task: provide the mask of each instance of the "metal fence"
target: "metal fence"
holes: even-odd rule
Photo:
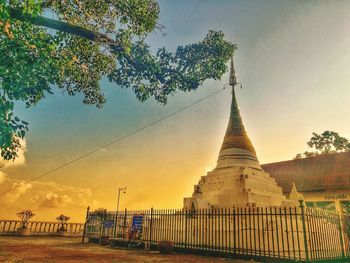
[[[57,222],[37,221],[29,221],[26,226],[30,231],[30,235],[56,235],[61,225]],[[22,227],[22,222],[18,220],[0,220],[0,235],[15,235],[18,228]],[[84,224],[80,223],[66,223],[65,226],[67,236],[82,236],[84,228]]]
[[[276,208],[237,208],[215,209],[183,210],[170,209],[166,210],[154,210],[110,212],[88,212],[86,224],[86,236],[92,239],[107,237],[113,240],[124,240],[130,242],[140,242],[151,248],[156,248],[158,241],[169,241],[173,242],[175,250],[209,254],[218,254],[236,257],[276,259],[278,261],[286,260],[297,261],[325,261],[350,259],[350,245],[349,241],[350,229],[350,219],[349,215],[340,216],[336,213],[323,210],[316,210],[304,207],[302,203],[300,207]],[[141,227],[135,225],[135,218],[141,218]]]

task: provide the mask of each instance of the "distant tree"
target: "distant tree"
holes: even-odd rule
[[[302,158],[302,154],[300,153],[299,153],[293,158],[296,159],[301,159]]]
[[[106,212],[106,209],[103,208],[99,208],[95,210],[95,212],[94,210],[92,214],[97,217],[101,222],[105,216]]]
[[[153,54],[146,42],[147,35],[156,30],[162,31],[163,27],[158,22],[160,9],[156,0],[101,0],[87,1],[77,0],[73,1],[51,0],[0,0],[0,154],[6,160],[16,159],[17,151],[21,147],[19,138],[23,138],[28,130],[28,123],[14,115],[14,106],[16,101],[24,102],[29,107],[38,103],[48,94],[53,92],[53,84],[69,95],[82,94],[84,103],[101,107],[106,100],[99,81],[104,78],[121,87],[133,89],[138,100],[143,101],[152,96],[161,103],[166,103],[168,95],[174,94],[177,90],[186,91],[196,90],[206,79],[220,79],[227,69],[226,63],[233,54],[237,46],[225,40],[222,31],[211,31],[199,42],[178,47],[174,53],[161,48]]]
[[[307,145],[315,150],[310,152],[305,150],[304,154],[302,154],[298,153],[294,158],[295,159],[300,159],[304,157],[311,157],[316,156],[322,154],[327,154],[339,152],[345,152],[350,151],[350,145],[349,140],[344,137],[341,137],[337,132],[325,130],[322,134],[318,134],[314,132],[313,135],[307,143]]]
[[[25,210],[21,211],[16,214],[21,220],[22,224],[22,228],[26,228],[28,222],[31,218],[35,216],[35,214],[30,210]]]
[[[66,216],[62,214],[55,219],[59,222],[60,226],[58,230],[59,231],[64,231],[66,230],[65,227],[66,223],[67,225],[67,221],[71,218],[67,216]]]

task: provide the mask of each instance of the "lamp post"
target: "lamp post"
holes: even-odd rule
[[[120,194],[122,190],[125,195],[126,193],[127,186],[123,187],[125,188],[118,188],[118,192],[117,207],[115,222],[114,231],[114,237],[116,237],[116,233],[117,234],[116,232],[117,231],[118,215],[119,208]]]

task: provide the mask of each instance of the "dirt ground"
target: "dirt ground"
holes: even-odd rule
[[[147,252],[143,250],[138,250],[115,248],[105,247],[95,244],[82,244],[80,238],[54,237],[20,237],[0,236],[0,262],[22,263],[23,262],[65,262],[69,263],[84,262],[90,263],[97,262],[150,262],[154,263],[161,262],[177,263],[190,262],[194,263],[197,262],[203,263],[212,262],[222,262],[247,263],[248,261],[208,257],[184,254],[161,255],[157,252]]]

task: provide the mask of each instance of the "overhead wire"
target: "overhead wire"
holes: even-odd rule
[[[98,147],[97,148],[80,155],[75,158],[56,167],[49,170],[30,179],[24,182],[24,184],[30,183],[35,181],[46,176],[66,167],[97,152],[108,147],[112,145],[120,142],[140,132],[161,122],[179,113],[184,111],[193,106],[225,90],[228,84],[225,84],[223,87],[185,106],[155,121],[151,122],[144,126],[136,129],[120,137],[116,138],[109,142]],[[14,190],[20,186],[18,184],[13,187],[7,190],[0,193],[0,195],[3,195]]]
[[[70,165],[97,152],[101,150],[119,142],[131,136],[148,128],[181,112],[217,94],[225,89],[227,84],[225,84],[222,88],[205,96],[200,99],[181,108],[167,115],[140,128],[136,129],[125,135],[117,138],[103,145],[102,145],[95,149],[81,155],[80,155],[73,159],[56,167],[45,172],[28,180],[24,182],[26,184],[37,180],[48,175],[53,173]],[[15,186],[5,191],[0,193],[0,195],[3,195],[14,190],[20,186],[15,184]],[[17,62],[33,57],[29,55],[16,60],[11,62]],[[2,66],[7,64],[0,64]]]

